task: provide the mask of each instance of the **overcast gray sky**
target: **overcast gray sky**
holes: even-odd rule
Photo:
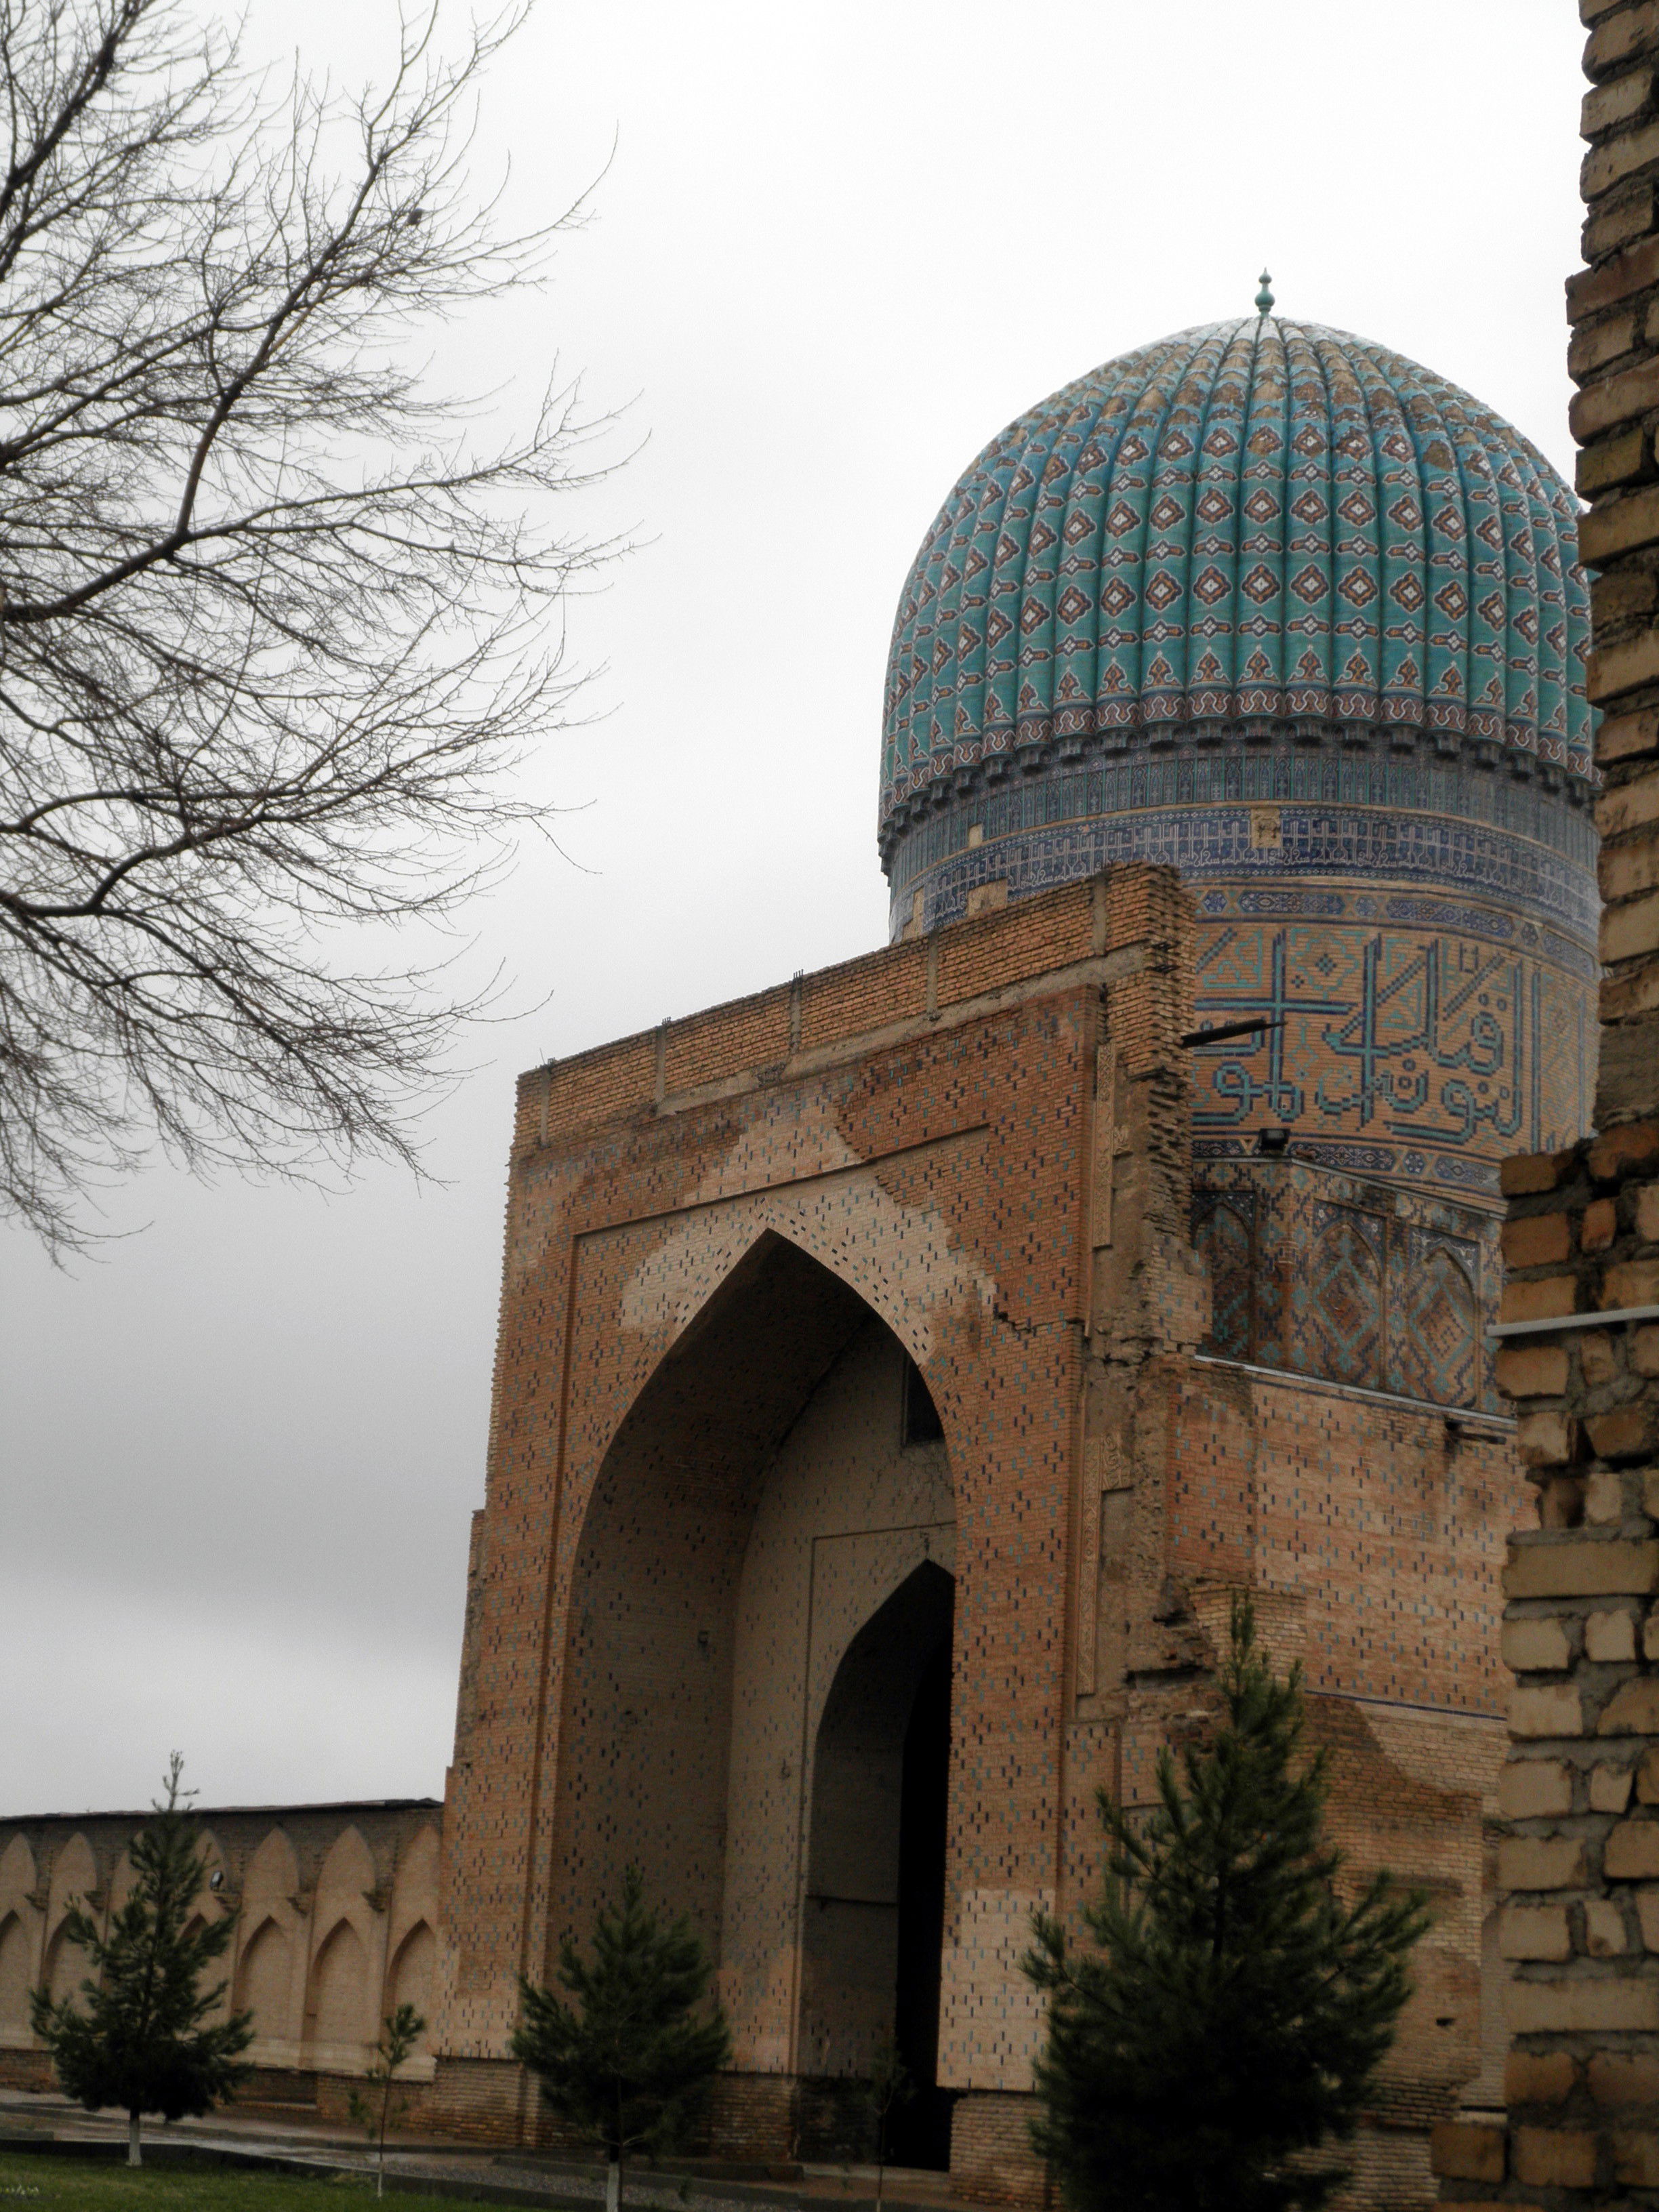
[[[569,622],[575,659],[594,670],[586,728],[551,739],[535,776],[570,806],[562,857],[538,849],[475,915],[478,959],[507,966],[526,1014],[475,1039],[469,1076],[429,1120],[431,1186],[382,1170],[333,1194],[184,1179],[161,1164],[112,1200],[109,1225],[131,1232],[94,1261],[57,1273],[19,1233],[0,1239],[0,1812],[143,1803],[176,1745],[209,1803],[439,1792],[450,1744],[468,1512],[480,1502],[511,1085],[514,1070],[878,945],[886,910],[873,836],[884,661],[893,607],[913,550],[957,472],[1004,422],[1089,366],[1168,331],[1248,311],[1265,260],[1284,312],[1376,337],[1470,388],[1569,469],[1561,283],[1577,260],[1580,28],[1565,0],[1000,0],[544,1],[489,86],[476,169],[483,185],[511,159],[508,215],[527,224],[565,206],[616,155],[546,291],[453,337],[444,371],[504,386],[503,405],[530,403],[556,354],[597,410],[629,406],[610,452],[635,458],[571,507],[572,527],[639,542]],[[393,0],[248,0],[250,46],[357,80],[386,52]]]

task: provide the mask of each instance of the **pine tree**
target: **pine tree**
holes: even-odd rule
[[[386,2136],[393,2119],[402,2120],[408,2108],[406,2099],[393,2102],[393,2081],[399,2069],[413,2054],[428,2022],[413,2004],[406,2002],[398,2004],[385,2019],[366,2077],[371,2089],[368,2098],[354,2089],[349,2095],[348,2108],[354,2123],[363,2128],[376,2152],[376,2197],[384,2198]]]
[[[142,2164],[141,2122],[144,2112],[159,2112],[167,2120],[204,2112],[228,2096],[249,2069],[235,2063],[252,2039],[252,2015],[244,2012],[207,2025],[226,1992],[223,1982],[201,1993],[202,1973],[228,1948],[234,1928],[229,1917],[191,1926],[192,1908],[208,1881],[208,1861],[198,1847],[182,1780],[182,1759],[172,1755],[164,1798],[128,1849],[135,1881],[106,1938],[82,1905],[72,1907],[64,1923],[66,1939],[86,1950],[91,1972],[75,1997],[55,2003],[44,1987],[31,1992],[32,2026],[47,2045],[63,2090],[90,2111],[113,2106],[129,2113],[129,2165]]]
[[[1032,2140],[1054,2166],[1074,2212],[1315,2212],[1345,2178],[1345,2169],[1317,2160],[1320,2145],[1350,2138],[1408,1990],[1406,1957],[1427,1925],[1422,1896],[1381,1874],[1348,1905],[1339,1893],[1340,1856],[1322,1834],[1328,1783],[1323,1753],[1307,1757],[1299,1668],[1280,1682],[1255,1646],[1251,1607],[1235,1602],[1229,1655],[1218,1674],[1225,1717],[1207,1743],[1159,1758],[1157,1805],[1143,1826],[1101,1794],[1109,1845],[1104,1898],[1085,1916],[1098,1951],[1078,1954],[1056,1920],[1041,1915],[1024,1972],[1050,1998],[1048,2039],[1036,2071],[1042,2112]]]
[[[557,1980],[575,2002],[568,2005],[550,1988],[521,1981],[525,2020],[511,2039],[511,2054],[538,2075],[549,2108],[604,2149],[607,2160],[606,2212],[618,2212],[627,2157],[669,2148],[684,2139],[714,2074],[731,2057],[730,2036],[718,2004],[701,2018],[696,2016],[713,1972],[702,1947],[684,1916],[666,1928],[644,1905],[641,1877],[629,1869],[619,1909],[601,1912],[595,1925],[592,1964],[585,1962],[568,1936],[561,1944]]]

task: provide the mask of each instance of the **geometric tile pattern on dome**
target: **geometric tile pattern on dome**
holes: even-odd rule
[[[1322,326],[1261,315],[1177,333],[1087,373],[1018,420],[988,446],[956,485],[926,538],[901,598],[890,659],[882,783],[882,823],[926,787],[1029,745],[1081,745],[1119,732],[1291,721],[1437,733],[1455,743],[1496,744],[1584,772],[1591,720],[1581,684],[1589,623],[1572,495],[1528,441],[1465,392],[1384,347]]]

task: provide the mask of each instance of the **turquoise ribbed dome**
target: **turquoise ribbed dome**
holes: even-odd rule
[[[1382,744],[1510,764],[1547,784],[1589,772],[1591,720],[1582,688],[1589,606],[1576,555],[1577,501],[1546,460],[1519,433],[1453,384],[1383,347],[1340,331],[1267,314],[1177,333],[1090,372],[1022,416],[987,447],[952,489],[919,552],[902,595],[889,663],[880,813],[883,858],[891,864],[909,826],[1018,765],[1030,770],[1103,752],[1221,740]]]

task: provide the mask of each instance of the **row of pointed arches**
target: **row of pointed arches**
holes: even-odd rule
[[[347,1823],[329,1841],[309,1881],[302,1876],[300,1855],[282,1825],[272,1826],[236,1865],[210,1828],[203,1838],[216,1886],[203,1893],[203,1917],[234,1913],[237,1928],[224,1962],[225,2005],[252,2012],[256,2039],[249,2057],[260,2067],[351,2073],[362,2070],[386,2011],[408,2001],[430,2022],[434,1996],[438,1838],[435,1824],[427,1820],[399,1840],[388,1881],[357,1825]],[[44,1984],[57,1999],[72,1996],[86,1978],[85,1954],[67,1940],[64,1923],[72,1901],[83,1900],[100,1921],[119,1908],[131,1882],[123,1850],[106,1849],[105,1862],[119,1857],[114,1871],[100,1882],[98,1856],[85,1831],[76,1831],[53,1850],[51,1837],[40,1839],[51,1865],[42,1873],[27,1836],[19,1831],[0,1854],[0,2050],[30,2050],[29,1993]],[[413,2075],[428,2054],[423,2036]]]

